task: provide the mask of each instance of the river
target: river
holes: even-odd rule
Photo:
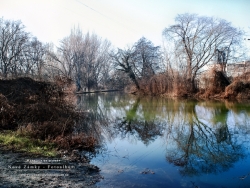
[[[250,103],[244,102],[240,103],[232,102],[205,101],[185,100],[169,99],[158,97],[144,97],[140,98],[135,96],[115,92],[109,93],[78,95],[78,108],[88,111],[87,119],[86,123],[78,127],[78,131],[83,129],[98,139],[100,147],[96,149],[96,153],[88,153],[91,159],[91,163],[101,168],[101,175],[105,178],[96,185],[100,187],[200,187],[204,188],[217,187],[250,187]]]

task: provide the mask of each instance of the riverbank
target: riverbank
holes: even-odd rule
[[[184,81],[178,83],[177,86],[173,85],[168,86],[161,83],[167,78],[162,77],[160,81],[156,82],[152,85],[150,81],[146,84],[139,81],[140,89],[136,88],[133,84],[126,87],[124,91],[127,93],[142,96],[163,96],[169,98],[180,98],[199,99],[203,99],[208,100],[212,99],[225,100],[250,100],[250,81],[249,72],[235,78],[228,78],[224,73],[220,71],[212,70],[206,77],[202,77],[197,81],[195,90],[190,91],[187,80],[184,79]]]
[[[77,149],[94,150],[96,144],[98,144],[96,139],[83,133],[79,133],[74,131],[79,122],[84,121],[86,114],[83,112],[77,111],[75,103],[74,90],[70,90],[70,83],[62,79],[58,81],[50,82],[36,81],[30,78],[16,78],[18,79],[6,80],[0,80],[0,102],[1,106],[0,111],[0,131],[7,130],[16,131],[19,135],[48,142],[55,144],[58,149]]]
[[[82,132],[76,132],[75,129],[80,121],[84,121],[85,114],[76,110],[74,99],[75,94],[71,87],[70,83],[63,79],[52,82],[36,81],[30,78],[19,78],[8,80],[0,80],[0,174],[0,187],[95,187],[94,184],[101,178],[98,167],[91,165],[88,160],[83,151],[87,151],[94,152],[98,144],[95,138]],[[52,158],[66,161],[76,168],[70,169],[59,169],[61,170],[49,169],[45,170],[39,169],[23,169],[9,168],[13,163],[20,162],[24,163],[28,159],[39,161]]]
[[[0,188],[15,188],[26,187],[31,188],[35,187],[44,188],[54,188],[65,187],[69,188],[73,187],[80,188],[85,187],[96,188],[95,183],[99,181],[102,177],[99,173],[99,168],[95,166],[90,164],[84,157],[78,156],[77,158],[76,154],[62,152],[62,157],[58,158],[51,158],[38,155],[23,153],[25,152],[17,152],[7,148],[3,146],[0,146]],[[44,170],[40,169],[18,169],[10,168],[14,164],[19,162],[21,163],[25,162],[31,164],[33,163],[28,161],[49,161],[49,160],[53,161],[62,160],[67,161],[70,165],[76,167],[69,169],[48,169]]]
[[[102,92],[106,93],[104,92],[109,92],[122,91],[117,89],[116,89],[113,89],[109,90],[100,90],[86,91],[80,91],[75,93],[78,94],[82,94],[95,93],[104,93]]]

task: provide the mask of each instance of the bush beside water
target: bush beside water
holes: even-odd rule
[[[38,140],[45,143],[47,142],[54,143],[58,149],[63,149],[72,150],[76,148],[79,149],[84,149],[93,150],[96,144],[96,140],[95,139],[84,134],[78,135],[73,134],[74,127],[80,119],[84,118],[84,115],[76,111],[74,105],[70,99],[73,92],[64,92],[64,86],[70,82],[68,80],[61,78],[57,78],[56,82],[48,82],[36,81],[30,78],[19,78],[11,80],[0,80],[0,130],[2,131],[1,136],[5,134],[5,130],[12,130],[12,137],[17,136],[16,138],[23,136],[32,140]],[[7,142],[0,139],[0,143],[6,144]],[[22,148],[26,148],[25,144],[19,146]],[[19,133],[17,135],[13,132]]]

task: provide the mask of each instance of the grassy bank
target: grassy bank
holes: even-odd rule
[[[56,149],[56,145],[52,143],[40,140],[41,139],[35,139],[28,136],[21,135],[16,132],[12,131],[5,131],[0,133],[0,145],[1,145],[8,149],[13,149],[19,151],[27,152],[28,153],[41,155],[45,156],[54,157],[57,155]]]

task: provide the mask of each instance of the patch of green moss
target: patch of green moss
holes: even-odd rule
[[[7,146],[9,148],[14,148],[12,149],[23,151],[28,153],[37,154],[45,156],[55,157],[56,155],[56,145],[52,143],[48,143],[48,142],[37,139],[34,139],[30,138],[27,136],[20,135],[15,132],[10,131],[0,132],[0,144],[3,145]]]

